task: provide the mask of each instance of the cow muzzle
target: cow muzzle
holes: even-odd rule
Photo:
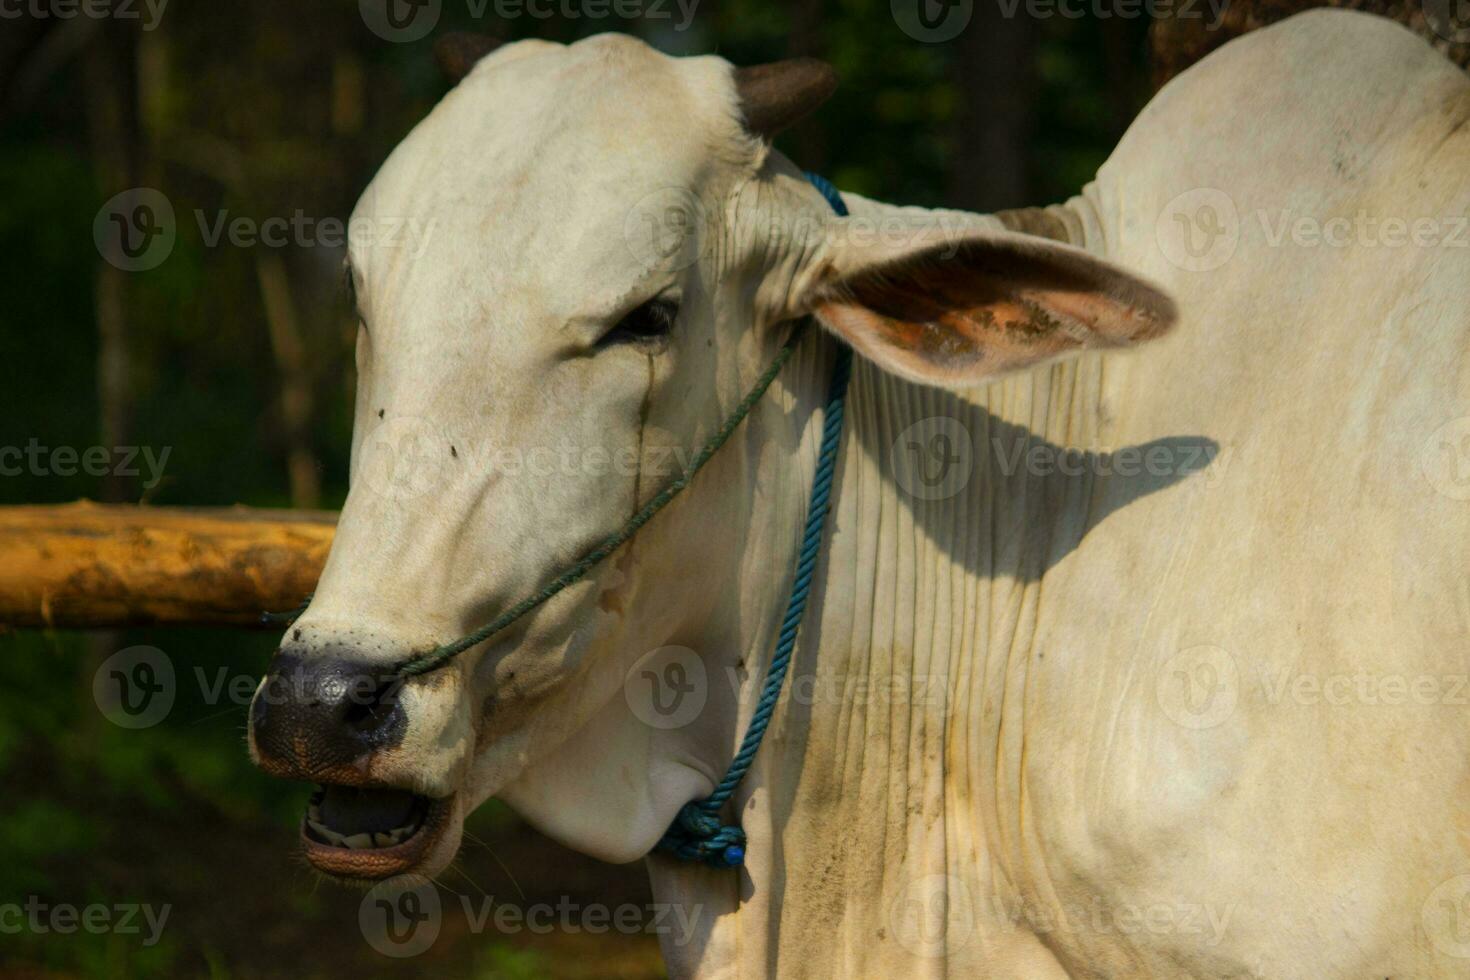
[[[250,714],[249,739],[252,758],[261,769],[276,777],[317,783],[301,823],[301,840],[306,858],[319,871],[344,878],[381,879],[412,871],[422,866],[457,818],[454,794],[431,796],[422,793],[422,780],[405,777],[401,745],[410,726],[403,695],[413,681],[340,652],[299,653],[280,651],[255,695]]]
[[[251,739],[258,763],[266,772],[283,778],[356,784],[364,778],[373,756],[400,743],[408,725],[401,698],[404,681],[389,670],[331,653],[311,655],[284,651],[277,654],[253,701],[250,721]]]

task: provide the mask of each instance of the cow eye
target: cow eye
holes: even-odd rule
[[[600,348],[620,344],[637,344],[641,346],[654,346],[666,341],[676,323],[679,311],[678,303],[670,298],[658,297],[646,302],[629,312],[597,342]]]

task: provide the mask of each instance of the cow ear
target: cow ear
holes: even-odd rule
[[[1006,372],[1026,369],[1082,349],[1127,347],[1163,335],[1177,319],[1175,303],[1155,285],[1082,251],[1044,239],[1012,233],[970,231],[958,237],[918,234],[905,247],[836,248],[828,252],[797,301],[798,311],[810,313],[867,359],[891,373],[922,384],[950,388],[978,385]]]

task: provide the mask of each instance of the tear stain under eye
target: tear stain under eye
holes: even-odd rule
[[[647,358],[648,370],[648,383],[639,411],[637,457],[632,510],[635,514],[641,502],[642,466],[645,433],[651,411],[651,402],[656,370],[655,359],[651,353]],[[624,610],[620,590],[627,578],[626,574],[621,574],[617,583],[599,594],[599,606],[606,612],[621,615]],[[623,549],[616,566],[621,573],[631,565],[635,541],[629,540]]]
[[[636,513],[642,501],[642,471],[645,434],[651,412],[651,402],[656,368],[654,355],[650,354],[646,356],[647,368],[647,386],[639,411],[635,482],[632,505],[632,513]]]

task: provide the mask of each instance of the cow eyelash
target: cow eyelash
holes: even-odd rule
[[[679,303],[668,297],[656,297],[637,307],[622,317],[615,326],[601,337],[597,346],[601,348],[621,344],[634,344],[647,347],[657,345],[667,340],[673,329],[679,313]]]

